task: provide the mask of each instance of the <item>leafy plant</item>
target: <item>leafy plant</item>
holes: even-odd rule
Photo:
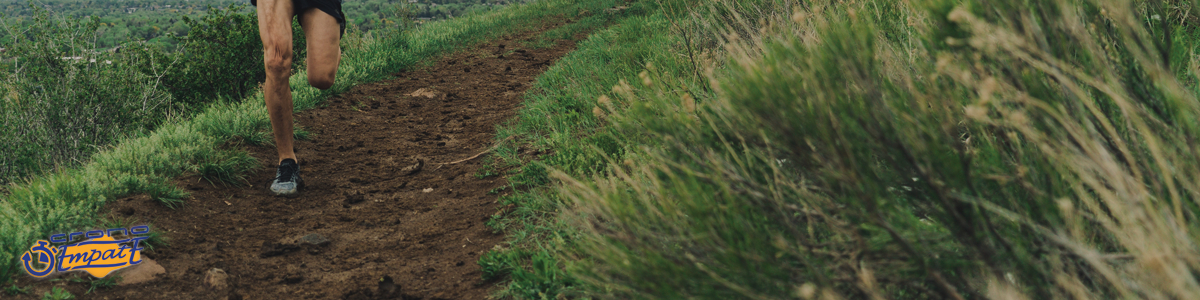
[[[61,287],[54,287],[51,291],[44,293],[42,299],[45,300],[66,300],[75,299],[75,296]]]
[[[96,290],[102,289],[106,289],[114,287],[121,281],[121,276],[117,275],[111,275],[100,279],[92,278],[89,282],[89,287],[85,294],[85,295],[90,293]]]
[[[18,286],[14,284],[4,288],[4,292],[9,295],[14,296],[24,294],[29,294],[29,288],[27,287],[23,288]]]
[[[180,16],[189,29],[187,35],[183,37],[177,51],[170,52],[163,48],[150,45],[130,49],[154,62],[141,66],[145,73],[163,73],[163,84],[178,101],[194,107],[214,102],[222,98],[243,99],[266,78],[263,57],[263,45],[259,35],[256,11],[246,9],[247,4],[231,4],[224,8],[209,7],[207,13],[199,18]],[[293,37],[293,70],[303,69],[306,50],[304,33],[295,20],[292,25]]]

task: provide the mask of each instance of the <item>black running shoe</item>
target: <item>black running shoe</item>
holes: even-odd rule
[[[299,175],[299,167],[294,159],[284,159],[278,167],[276,177],[270,187],[270,191],[277,196],[293,196],[298,194],[299,190],[303,185],[303,181]]]

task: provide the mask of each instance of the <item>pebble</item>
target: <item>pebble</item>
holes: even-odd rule
[[[158,264],[154,260],[143,257],[141,263],[124,269],[120,271],[121,281],[118,285],[128,285],[146,282],[157,278],[157,275],[166,273],[165,268]]]
[[[213,268],[206,273],[204,280],[204,284],[208,287],[215,290],[222,290],[228,287],[227,278],[228,280],[228,274],[224,270],[217,268]]]
[[[306,244],[317,246],[326,246],[332,242],[327,238],[322,235],[316,233],[312,233],[304,236],[300,238],[300,242]]]

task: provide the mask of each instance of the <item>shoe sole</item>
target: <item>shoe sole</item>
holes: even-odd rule
[[[293,198],[297,197],[301,194],[300,190],[304,188],[303,180],[301,180],[295,190],[289,193],[279,193],[272,190],[269,185],[267,188],[268,192],[274,196],[279,197],[289,198]]]

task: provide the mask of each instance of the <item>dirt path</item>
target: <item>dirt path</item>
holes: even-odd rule
[[[512,117],[535,77],[575,47],[573,41],[563,41],[549,49],[525,49],[517,42],[535,35],[529,34],[494,41],[443,59],[430,68],[397,74],[397,79],[362,85],[326,101],[329,106],[298,113],[296,122],[315,134],[311,140],[297,142],[307,189],[301,197],[289,199],[270,196],[264,187],[274,175],[274,150],[266,146],[247,149],[264,164],[250,175],[251,187],[214,185],[194,177],[178,182],[193,192],[185,207],[172,211],[144,196],[116,200],[102,210],[112,217],[147,221],[170,239],[170,247],[145,254],[165,268],[166,273],[149,282],[112,288],[84,295],[86,283],[34,283],[33,296],[39,296],[52,285],[60,285],[84,299],[378,299],[485,299],[492,283],[482,283],[477,259],[503,239],[484,224],[498,210],[497,195],[488,192],[505,184],[504,178],[475,176],[481,159],[439,167],[439,163],[464,159],[491,148],[496,125]],[[203,284],[206,274],[215,267],[228,273],[228,289],[213,289]],[[318,234],[331,241],[325,246],[314,246],[297,240],[308,234]],[[401,291],[392,293],[381,278],[390,277]],[[426,162],[421,170],[410,174],[408,168],[419,159]]]

